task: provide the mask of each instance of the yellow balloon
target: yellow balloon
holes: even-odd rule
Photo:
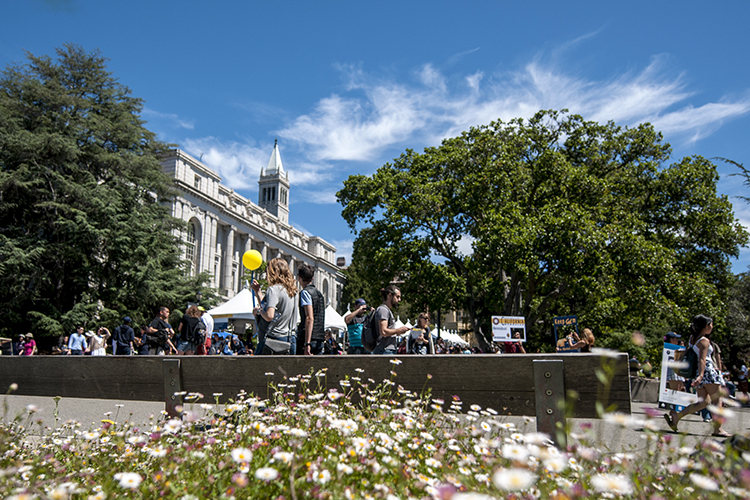
[[[248,250],[242,257],[242,263],[244,266],[252,271],[258,269],[263,262],[263,257],[260,256],[260,252],[256,250]]]
[[[262,263],[262,257],[260,253],[256,250],[250,250],[245,252],[242,259],[244,265],[247,269],[254,270],[259,268]]]

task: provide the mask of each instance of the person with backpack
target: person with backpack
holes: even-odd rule
[[[167,321],[169,317],[170,309],[163,306],[159,308],[158,315],[154,318],[149,326],[147,338],[149,346],[149,355],[164,355],[167,350],[169,355],[176,351],[170,339],[173,334],[173,330],[171,326]]]
[[[383,299],[383,303],[375,310],[373,319],[376,327],[376,334],[377,342],[371,354],[380,354],[393,355],[397,354],[398,344],[398,336],[410,330],[410,328],[405,326],[394,328],[395,320],[392,310],[396,308],[401,300],[401,292],[396,286],[392,284],[381,290],[381,295]]]
[[[190,305],[180,321],[178,328],[180,336],[176,346],[178,355],[191,355],[195,353],[199,345],[205,342],[206,329],[204,323],[200,320],[201,313],[196,305]]]
[[[725,384],[719,369],[715,366],[712,358],[713,348],[709,338],[713,330],[713,319],[703,315],[697,315],[693,320],[690,327],[690,335],[688,345],[688,355],[692,351],[694,355],[686,356],[689,365],[689,371],[695,370],[695,377],[685,377],[693,380],[692,385],[696,390],[699,401],[688,406],[678,413],[673,409],[664,415],[666,422],[673,431],[677,432],[679,421],[686,416],[699,411],[711,404],[721,407],[722,388]],[[722,428],[720,419],[713,419],[714,425],[714,431],[712,435],[718,437],[730,437],[729,433]]]
[[[347,352],[349,354],[371,354],[365,348],[362,343],[362,338],[363,326],[367,317],[367,313],[373,310],[368,306],[364,298],[357,298],[354,304],[356,309],[344,317],[344,320],[347,325],[349,345]]]
[[[130,325],[132,320],[128,315],[123,318],[123,324],[115,328],[112,337],[114,345],[114,355],[129,355],[132,353],[134,340],[134,331]]]
[[[307,264],[302,264],[298,269],[297,274],[300,285],[302,289],[298,295],[299,304],[300,322],[298,326],[296,337],[296,353],[303,355],[317,355],[324,354],[324,344],[326,339],[325,330],[325,300],[322,294],[312,283],[315,269]],[[293,350],[290,354],[296,354]]]

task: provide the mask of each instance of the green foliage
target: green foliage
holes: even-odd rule
[[[727,309],[726,324],[731,335],[726,335],[724,339],[727,348],[722,348],[722,358],[727,366],[740,365],[747,362],[750,357],[750,275],[746,272],[737,276],[737,280],[730,289]],[[717,333],[722,334],[721,330]]]
[[[173,196],[171,180],[162,171],[158,157],[169,146],[156,140],[139,115],[143,102],[135,97],[106,70],[105,61],[97,52],[87,54],[80,46],[68,45],[57,51],[57,60],[29,55],[27,64],[7,67],[0,80],[0,299],[9,311],[0,331],[4,335],[27,329],[41,335],[57,335],[69,331],[75,324],[93,322],[115,326],[126,313],[138,322],[152,318],[158,305],[181,306],[200,289],[210,300],[210,291],[201,287],[207,276],[185,278],[179,243],[174,234],[182,227],[170,214],[169,203]]]
[[[519,119],[476,127],[421,154],[409,150],[370,177],[351,175],[337,195],[347,222],[358,233],[352,267],[362,258],[361,277],[373,287],[398,277],[414,302],[466,310],[476,328],[488,335],[491,315],[516,315],[526,317],[533,343],[549,336],[552,316],[577,314],[581,323],[598,333],[616,328],[638,328],[657,316],[680,325],[699,312],[722,317],[726,288],[732,281],[729,261],[747,241],[747,234],[736,219],[727,197],[716,194],[718,175],[714,164],[701,157],[685,158],[667,166],[671,149],[649,124],[625,129],[612,123],[598,124],[564,112],[542,111],[527,121]],[[458,249],[467,241],[472,243],[472,253],[466,256]]]

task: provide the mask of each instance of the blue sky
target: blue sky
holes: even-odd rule
[[[649,120],[673,146],[675,160],[692,154],[729,158],[750,167],[747,137],[750,126],[750,71],[746,33],[750,2],[644,1],[616,2],[364,1],[203,2],[184,0],[109,2],[81,0],[29,0],[2,2],[3,28],[0,32],[0,66],[25,61],[25,51],[42,56],[69,42],[103,53],[111,72],[145,102],[143,116],[162,140],[172,142],[218,171],[227,185],[256,202],[259,170],[267,164],[276,137],[292,183],[290,221],[294,226],[334,243],[349,262],[353,235],[341,217],[335,194],[349,174],[370,174],[408,148],[420,151],[473,126],[501,118],[528,117],[538,110],[567,108],[587,119],[632,125]],[[719,163],[721,192],[732,197],[746,192],[730,167]],[[733,198],[736,216],[750,228],[750,207]],[[744,272],[750,264],[750,250],[744,248],[734,272]]]

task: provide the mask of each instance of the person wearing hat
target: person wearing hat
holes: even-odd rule
[[[347,325],[348,333],[349,346],[347,350],[347,354],[370,354],[364,347],[361,340],[362,332],[367,312],[373,309],[367,306],[365,299],[359,298],[354,302],[355,310],[349,314],[345,316],[344,320]]]
[[[130,325],[132,320],[128,315],[123,318],[123,324],[115,328],[112,336],[113,346],[113,355],[129,355],[133,352],[134,333],[133,329]]]
[[[25,335],[23,334],[19,334],[17,339],[12,345],[12,355],[22,355],[23,353],[23,347],[25,343]]]
[[[29,356],[33,355],[37,353],[37,347],[32,333],[26,333],[26,340],[23,346],[23,350],[22,355]]]
[[[71,355],[82,355],[88,346],[86,339],[83,334],[84,329],[83,326],[78,326],[75,332],[71,334],[69,339],[68,346]]]
[[[667,388],[672,390],[686,392],[685,378],[677,374],[672,368],[668,367],[667,370]],[[664,337],[664,342],[667,343],[681,346],[683,343],[681,339],[681,335],[679,335],[674,332],[668,332]]]

